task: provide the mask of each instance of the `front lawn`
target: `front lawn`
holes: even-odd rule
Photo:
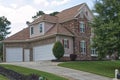
[[[114,73],[115,69],[119,69],[120,71],[120,61],[77,61],[75,62],[67,62],[59,64],[59,66],[65,67],[78,70],[89,72],[100,75],[112,78],[114,77]]]
[[[11,65],[0,64],[0,66],[2,66],[8,69],[10,69],[23,74],[28,75],[33,73],[36,74],[46,77],[48,80],[69,80],[62,77],[60,77],[56,75],[45,72],[40,71],[32,69],[22,67]],[[0,80],[6,80],[8,80],[4,78],[5,77],[0,76]],[[2,79],[2,78],[3,78],[3,79]]]
[[[9,80],[7,78],[1,75],[0,76],[0,80]]]

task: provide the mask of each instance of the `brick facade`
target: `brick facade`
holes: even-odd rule
[[[80,18],[80,15],[76,17],[76,19],[63,23],[62,22],[62,26],[66,27],[67,29],[73,33],[75,34],[73,35],[75,35],[73,40],[74,48],[74,53],[78,55],[77,59],[80,60],[91,60],[91,55],[90,51],[91,53],[90,48],[90,43],[91,29],[89,25],[88,21],[85,17],[84,15],[84,18]],[[84,54],[84,55],[80,53],[80,41],[83,40],[86,42],[86,54]],[[85,32],[83,33],[81,33],[79,29],[80,21],[83,21],[85,24]]]

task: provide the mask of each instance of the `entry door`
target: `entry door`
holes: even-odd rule
[[[26,62],[30,61],[30,50],[28,49],[24,49],[24,61]]]

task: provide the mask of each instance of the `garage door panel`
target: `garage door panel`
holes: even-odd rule
[[[34,61],[45,60],[50,60],[55,59],[55,58],[52,52],[53,44],[47,44],[49,45],[38,46],[33,48],[33,51]]]
[[[21,48],[6,48],[6,62],[13,62],[22,61],[23,59],[23,54],[22,53],[23,49]]]

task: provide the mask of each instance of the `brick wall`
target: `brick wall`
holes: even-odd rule
[[[80,14],[78,17],[77,15],[77,18],[73,20],[63,23],[62,22],[62,26],[64,26],[65,27],[73,33],[74,33],[75,36],[73,41],[74,47],[74,53],[78,55],[77,59],[80,60],[91,60],[90,47],[90,41],[91,29],[89,25],[88,21],[85,17],[84,15],[84,18],[80,18]],[[80,53],[80,45],[79,44],[81,40],[84,40],[86,43],[86,54],[84,54],[84,55]],[[81,21],[83,21],[84,22],[86,26],[85,27],[85,33],[81,33],[79,29],[80,20]]]

